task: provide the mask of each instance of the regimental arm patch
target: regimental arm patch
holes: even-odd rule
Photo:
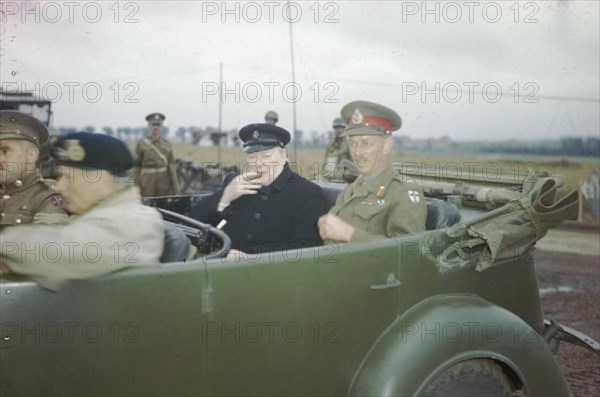
[[[50,199],[50,204],[55,207],[61,207],[62,205],[63,199],[62,201],[62,196],[58,195],[52,195]]]
[[[415,204],[420,202],[420,195],[417,191],[409,190],[408,193],[409,198],[413,204],[414,202]]]

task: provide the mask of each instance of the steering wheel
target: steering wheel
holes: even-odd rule
[[[176,212],[171,211],[156,207],[156,208],[163,216],[166,220],[170,219],[176,221],[176,224],[181,227],[188,236],[196,238],[205,243],[209,235],[213,235],[218,240],[222,243],[221,247],[216,251],[204,257],[206,259],[220,258],[225,257],[231,248],[231,239],[227,234],[209,224],[203,223]]]

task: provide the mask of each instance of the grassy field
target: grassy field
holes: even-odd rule
[[[500,157],[496,155],[492,156],[474,155],[445,155],[439,156],[431,154],[411,154],[398,152],[393,157],[394,162],[412,163],[413,167],[439,170],[441,174],[448,170],[463,170],[464,175],[468,175],[469,167],[487,169],[492,176],[499,175],[514,175],[516,170],[523,172],[529,169],[537,171],[545,171],[553,175],[561,175],[564,180],[564,186],[561,191],[563,194],[578,188],[588,177],[591,170],[595,170],[600,174],[600,161],[592,159],[571,159],[544,157],[533,157],[518,159]],[[290,148],[288,154],[291,162],[296,163],[302,175],[307,178],[315,180],[318,176],[318,172],[324,159],[324,151],[320,149],[297,149],[298,158],[294,159],[293,149]],[[175,158],[186,158],[199,163],[217,163],[219,159],[218,149],[214,147],[201,147],[188,145],[174,144]],[[240,148],[226,147],[221,149],[221,162],[227,164],[239,164],[243,166],[246,158]],[[584,203],[582,221],[589,223],[600,223],[600,220],[594,217],[587,203]]]

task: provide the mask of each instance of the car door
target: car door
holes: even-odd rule
[[[397,271],[398,248],[389,242],[371,244],[327,246],[250,256],[248,260],[217,260],[209,263],[209,289],[212,295],[209,322],[204,326],[203,337],[208,343],[209,395],[345,395],[361,362],[376,339],[396,316],[398,305],[398,283],[394,282]]]
[[[0,310],[2,327],[0,384],[4,396],[60,395],[67,396],[116,395],[121,396],[206,395],[206,347],[201,338],[201,325],[205,320],[202,308],[206,277],[205,266],[199,262],[195,264],[139,268],[92,280],[71,282],[57,292],[45,290],[33,282],[15,276],[0,279]]]

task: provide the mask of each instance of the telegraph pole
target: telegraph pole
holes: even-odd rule
[[[220,62],[219,67],[219,102],[218,125],[218,161],[219,167],[221,166],[222,154],[221,144],[222,132],[222,106],[223,100],[222,102],[223,96],[222,92],[223,80],[223,64],[224,63]]]
[[[296,104],[296,87],[294,54],[293,37],[293,27],[290,15],[290,0],[287,0],[288,6],[287,11],[288,15],[290,43],[291,60],[292,82],[294,87],[293,100],[293,129],[294,145],[293,143],[294,151],[294,160],[297,164],[298,160],[297,153],[297,127]]]

